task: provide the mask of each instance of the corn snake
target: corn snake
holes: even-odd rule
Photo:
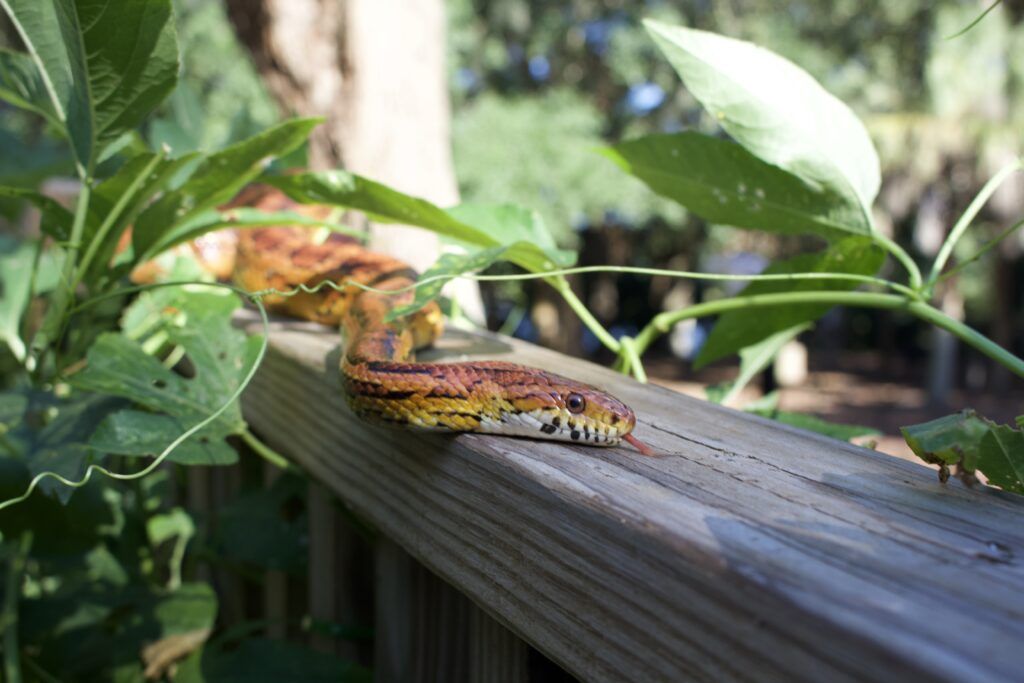
[[[417,273],[400,260],[368,250],[353,239],[335,235],[318,242],[307,228],[282,226],[210,233],[188,246],[203,268],[222,278],[229,278],[246,291],[292,292],[290,296],[270,294],[261,299],[268,309],[290,316],[341,328],[344,340],[340,369],[349,406],[361,419],[401,426],[456,432],[475,432],[573,442],[612,447],[624,439],[646,455],[650,450],[630,434],[636,424],[634,412],[620,400],[594,387],[541,369],[500,361],[425,363],[413,361],[415,350],[430,346],[443,332],[443,317],[437,303],[432,301],[411,316],[387,322],[388,311],[412,301]],[[322,219],[328,208],[298,205],[276,190],[254,186],[247,189],[228,207],[248,206],[268,211],[291,210]],[[326,279],[336,286],[295,292],[300,285],[314,289]]]

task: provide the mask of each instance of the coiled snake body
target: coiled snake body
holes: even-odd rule
[[[388,256],[366,250],[355,241],[335,235],[322,242],[313,241],[309,230],[293,226],[238,231],[228,237],[232,246],[225,247],[223,239],[194,245],[200,261],[222,275],[229,271],[238,285],[250,291],[266,290],[291,291],[301,284],[311,288],[328,279],[341,287],[320,289],[316,294],[303,291],[289,297],[269,295],[262,300],[270,308],[295,317],[341,327],[345,338],[341,369],[349,405],[362,418],[404,426],[460,432],[477,432],[568,441],[610,447],[625,439],[646,454],[647,449],[630,434],[635,424],[634,411],[612,396],[584,383],[531,367],[505,362],[416,363],[411,360],[414,350],[431,345],[444,329],[440,308],[433,302],[403,320],[385,321],[389,310],[409,302],[415,294],[411,290],[390,294],[361,289],[352,282],[387,291],[400,290],[414,283],[418,275],[406,264]],[[233,203],[268,210],[288,209],[314,215],[325,208],[298,206],[277,191],[251,187]]]

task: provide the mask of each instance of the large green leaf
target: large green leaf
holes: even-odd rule
[[[160,244],[165,234],[172,233],[177,226],[231,199],[238,191],[261,173],[267,160],[282,156],[302,145],[321,119],[307,118],[287,121],[206,157],[181,187],[166,194],[140,214],[133,230],[133,244],[136,256],[142,260],[155,256],[155,247]]]
[[[79,23],[83,30],[82,40],[87,58],[90,94],[95,113],[95,137],[101,146],[136,126],[173,91],[178,77],[178,51],[171,0],[75,0]]]
[[[720,317],[695,361],[695,367],[700,367],[761,341],[775,334],[817,320],[833,306],[826,304],[797,304],[759,308],[755,311],[735,311],[724,314]],[[869,275],[876,273],[884,259],[884,253],[867,237],[851,237],[834,244],[823,252],[800,255],[791,259],[773,264],[765,270],[765,274],[814,273],[843,273]],[[828,279],[803,279],[790,281],[755,281],[743,289],[742,296],[784,292],[820,291],[840,291],[853,289],[857,283]]]
[[[54,117],[66,131],[76,158],[83,169],[89,169],[95,154],[95,128],[93,108],[90,103],[86,55],[74,0],[0,0],[0,6],[8,15],[38,70],[38,76],[47,95]]]
[[[59,128],[63,128],[63,124],[58,117],[37,66],[30,55],[0,48],[0,98],[14,105],[37,113]]]
[[[177,81],[178,55],[171,0],[0,0],[0,5],[10,17],[29,53],[24,58],[7,52],[0,73],[0,97],[37,111],[66,131],[81,169],[90,170],[104,145],[134,127],[170,93]],[[26,57],[37,67],[34,73],[27,69]]]
[[[977,462],[977,469],[984,473],[990,483],[1017,493],[1024,493],[1024,431],[1004,425],[996,425],[991,428],[981,441]]]
[[[844,197],[854,206],[870,207],[879,189],[880,169],[877,154],[863,125],[846,105],[825,90],[804,70],[776,54],[753,44],[703,31],[647,20],[645,26],[690,91],[731,136],[755,155],[808,181],[832,190]]]
[[[4,438],[0,454],[9,455],[22,462],[31,476],[46,472],[53,472],[71,480],[78,480],[88,465],[99,455],[89,444],[89,438],[97,423],[116,410],[124,406],[124,402],[111,397],[88,394],[76,394],[69,398],[60,398],[49,392],[20,389],[0,394],[0,431]],[[67,502],[75,490],[47,477],[40,482],[40,490],[57,496],[62,502]]]
[[[676,201],[703,218],[713,223],[785,233],[803,233],[819,235],[828,239],[842,238],[851,234],[869,234],[870,228],[861,210],[829,189],[810,185],[791,173],[763,161],[735,143],[693,132],[668,135],[652,135],[622,143],[606,150],[605,154],[625,170],[643,181],[655,192]]]
[[[231,315],[240,303],[235,295],[178,290],[179,294],[169,306],[166,298],[140,297],[133,307],[150,307],[153,315],[160,316],[173,311],[162,330],[170,343],[182,347],[194,373],[190,379],[175,373],[145,351],[139,343],[121,334],[109,333],[100,336],[87,354],[87,367],[72,377],[72,381],[78,387],[129,399],[152,412],[125,410],[109,417],[97,427],[92,446],[125,455],[151,456],[160,452],[175,438],[223,406],[240,385],[255,359],[260,343],[257,337],[247,337],[231,325]],[[223,464],[236,461],[238,454],[223,441],[227,436],[241,432],[246,427],[236,400],[214,421],[172,452],[171,459],[188,464]]]
[[[264,182],[279,188],[296,201],[336,205],[361,211],[377,222],[419,226],[464,244],[487,248],[508,246],[521,242],[508,252],[508,259],[531,271],[544,271],[568,262],[568,253],[554,248],[550,237],[541,237],[536,217],[526,211],[505,206],[491,207],[476,206],[460,207],[447,211],[425,200],[401,193],[382,184],[342,170],[262,178]],[[531,240],[531,244],[520,241],[524,238]]]

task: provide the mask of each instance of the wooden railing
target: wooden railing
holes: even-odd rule
[[[508,359],[552,369],[609,389],[635,408],[640,420],[635,434],[664,455],[648,459],[627,448],[607,449],[476,435],[453,437],[367,426],[350,415],[339,392],[337,334],[305,323],[275,322],[269,356],[243,401],[247,418],[265,440],[304,468],[318,484],[312,511],[310,607],[315,615],[352,602],[343,595],[351,559],[331,531],[332,496],[381,533],[375,553],[376,633],[374,664],[379,681],[529,681],[542,661],[532,647],[581,680],[594,681],[984,681],[1020,681],[1024,626],[1024,505],[1022,499],[992,490],[968,490],[957,482],[942,486],[927,468],[632,381],[606,369],[510,339],[452,332],[426,357]]]

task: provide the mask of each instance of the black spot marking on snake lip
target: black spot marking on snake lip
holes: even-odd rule
[[[580,436],[580,432],[576,430],[572,430],[570,434],[571,438],[574,440],[579,440]]]
[[[552,424],[556,427],[560,427],[561,425],[561,420],[560,416],[554,416],[552,420]]]
[[[540,429],[543,433],[548,434],[553,434],[557,431],[557,427],[552,424],[543,424]]]

